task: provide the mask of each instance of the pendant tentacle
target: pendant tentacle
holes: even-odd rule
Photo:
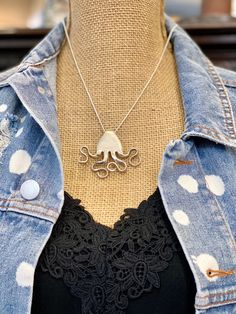
[[[79,162],[82,163],[86,163],[88,160],[88,156],[89,156],[93,158],[97,158],[97,152],[96,154],[92,154],[89,150],[88,146],[84,146],[80,148],[80,152],[87,158],[84,160],[80,158],[83,156],[80,156]],[[83,152],[84,149],[86,152]]]
[[[107,168],[102,167],[100,168],[96,168],[96,167],[98,163],[99,162],[94,162],[96,163],[92,164],[91,168],[93,172],[94,171],[100,178],[105,178],[107,177],[109,173],[107,169]],[[103,176],[102,173],[105,172],[105,173]]]
[[[123,161],[118,159],[118,162],[122,164],[123,166],[123,168],[119,166],[119,164],[113,161],[108,163],[107,168],[110,171],[115,171],[116,169],[120,172],[124,172],[127,168],[127,164]],[[112,165],[114,165],[114,168],[112,168]]]
[[[118,151],[116,155],[114,152],[111,152],[111,155],[114,161],[115,161],[114,163],[117,167],[120,172],[122,172],[126,170],[127,169],[127,165],[122,159],[118,158],[118,156],[119,152]],[[121,168],[120,168],[118,163],[119,163],[125,167]]]
[[[103,154],[103,159],[96,162],[99,163],[104,163],[108,160],[109,156],[109,155],[108,151],[104,151]],[[101,155],[100,153],[99,155]],[[97,155],[98,157],[98,154]]]
[[[141,163],[140,157],[138,156],[138,161],[136,162],[131,161],[138,155],[138,151],[136,148],[131,148],[128,153],[124,153],[122,147],[121,143],[115,132],[111,131],[106,131],[102,136],[99,141],[97,146],[97,150],[95,154],[92,154],[89,150],[87,146],[83,146],[79,151],[87,158],[84,160],[79,158],[79,163],[86,163],[88,160],[88,156],[97,159],[103,154],[102,160],[97,160],[91,167],[92,171],[93,171],[101,178],[105,178],[108,176],[109,172],[113,172],[117,170],[120,172],[126,171],[127,167],[127,161],[120,159],[128,157],[128,161],[129,165],[136,167]],[[104,163],[105,167],[98,167],[98,165],[103,165]],[[112,161],[109,162],[110,155]],[[101,174],[105,171],[105,175]]]
[[[131,151],[129,152],[134,151],[136,152],[132,155],[130,155],[130,158],[128,160],[130,164],[131,165],[135,167],[139,165],[141,163],[141,159],[139,155],[138,154],[138,153],[137,149],[133,148],[129,150]],[[133,163],[132,160],[136,157],[134,156],[138,156],[138,160],[137,162]]]
[[[138,161],[134,163],[133,164],[132,159],[136,158],[134,157],[138,155],[138,152],[136,148],[131,148],[128,153],[124,154],[125,153],[119,153],[119,154],[122,158],[125,157],[129,157],[128,161],[130,165],[134,166],[134,167],[138,166],[141,162],[140,156],[138,156]],[[135,152],[132,156],[131,152],[133,151]]]

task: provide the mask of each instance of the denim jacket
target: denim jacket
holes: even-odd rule
[[[216,314],[236,314],[236,129],[235,125],[236,107],[236,72],[213,65],[187,33],[178,25],[175,29],[171,39],[177,66],[185,116],[185,128],[180,138],[172,139],[165,148],[158,178],[158,182],[165,209],[181,244],[195,279],[197,291],[194,305],[197,313]],[[22,60],[18,65],[0,73],[0,248],[1,256],[0,279],[0,313],[30,313],[35,269],[39,257],[50,236],[53,227],[60,213],[64,200],[64,182],[59,132],[57,120],[56,83],[57,57],[66,39],[62,22],[59,22]],[[168,32],[176,23],[166,14],[166,27]]]

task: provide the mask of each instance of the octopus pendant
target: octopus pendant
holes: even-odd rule
[[[134,148],[131,148],[128,153],[124,153],[122,147],[121,143],[115,132],[111,131],[105,131],[105,132],[100,139],[97,146],[97,150],[95,154],[92,154],[87,146],[80,147],[80,151],[85,157],[85,159],[80,158],[83,156],[80,156],[79,163],[87,163],[89,156],[97,160],[99,156],[103,155],[102,159],[95,162],[91,167],[92,171],[96,172],[100,178],[106,178],[110,172],[118,170],[120,172],[126,171],[127,167],[127,163],[120,158],[128,158],[128,163],[132,166],[136,167],[140,164],[141,160],[138,154],[138,150]],[[138,156],[138,160],[134,163],[133,160],[135,156]],[[111,161],[109,161],[109,154],[111,157]]]

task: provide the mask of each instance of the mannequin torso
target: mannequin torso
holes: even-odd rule
[[[74,197],[81,199],[81,203],[92,215],[96,221],[111,227],[119,218],[125,208],[130,207],[136,208],[141,201],[149,196],[156,188],[163,153],[167,144],[173,139],[179,138],[184,128],[184,114],[176,66],[171,43],[157,72],[135,107],[117,133],[125,153],[132,147],[138,148],[141,160],[141,164],[137,167],[128,166],[127,171],[123,173],[117,172],[110,173],[107,178],[101,179],[90,170],[91,162],[84,165],[78,163],[80,147],[87,145],[91,152],[95,153],[98,141],[103,132],[87,95],[72,58],[67,41],[58,56],[57,83],[57,109],[62,149],[62,157],[65,179],[65,189]],[[71,26],[69,35],[76,58],[87,86],[106,130],[113,130],[118,126],[133,104],[157,63],[167,38],[164,17],[164,0],[155,0],[150,3],[146,0],[138,1],[111,1],[103,4],[99,1],[85,1],[71,0]]]

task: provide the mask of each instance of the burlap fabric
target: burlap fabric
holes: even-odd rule
[[[81,199],[81,203],[93,216],[96,221],[111,227],[116,222],[126,207],[137,207],[140,202],[148,197],[155,190],[158,183],[157,178],[160,168],[163,153],[167,144],[173,139],[179,138],[184,129],[184,114],[177,73],[171,42],[158,71],[135,107],[117,133],[126,153],[131,146],[139,149],[142,162],[137,168],[129,166],[126,172],[122,173],[117,172],[111,173],[106,179],[101,179],[89,169],[94,160],[90,159],[89,163],[78,165],[79,152],[80,146],[87,145],[94,154],[98,141],[103,133],[72,58],[67,41],[58,56],[57,81],[57,105],[58,121],[62,146],[62,156],[65,179],[65,188],[72,196]],[[107,130],[114,130],[125,116],[149,77],[158,61],[167,37],[163,13],[164,1],[132,0],[107,1],[103,3],[99,0],[71,0],[71,24],[69,34],[77,60],[86,83],[102,120]]]

